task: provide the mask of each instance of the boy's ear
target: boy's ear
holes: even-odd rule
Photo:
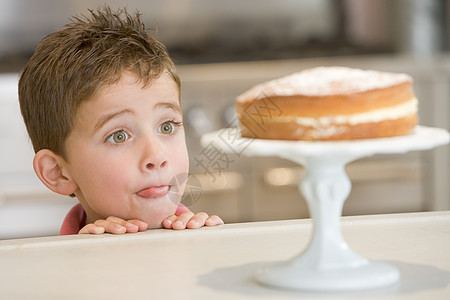
[[[70,195],[74,193],[78,188],[77,184],[74,182],[64,167],[64,159],[60,156],[56,154],[52,151],[47,149],[43,149],[38,152],[35,155],[33,162],[34,171],[45,186],[54,192],[64,195]]]

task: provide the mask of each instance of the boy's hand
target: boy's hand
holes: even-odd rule
[[[186,212],[178,216],[174,215],[170,216],[163,221],[163,227],[167,229],[177,229],[175,230],[184,229],[196,229],[205,226],[213,226],[225,224],[224,223],[221,218],[216,215],[210,216],[204,212],[200,212],[194,215],[194,213],[190,212]]]
[[[97,234],[110,233],[115,234],[134,233],[140,231],[144,231],[148,228],[148,224],[144,222],[137,219],[129,220],[124,220],[120,218],[111,216],[104,220],[98,220],[93,223],[88,224],[81,229],[77,234]]]

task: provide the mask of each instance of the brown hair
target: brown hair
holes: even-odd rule
[[[43,149],[49,149],[61,156],[65,156],[65,141],[72,129],[76,112],[81,102],[90,98],[103,86],[117,82],[124,71],[130,71],[137,75],[139,79],[145,85],[157,78],[165,71],[169,72],[180,88],[180,82],[174,64],[170,58],[164,45],[151,36],[147,31],[137,12],[132,16],[124,9],[120,9],[113,13],[109,7],[105,6],[95,11],[89,9],[90,17],[75,17],[71,22],[61,29],[46,36],[38,45],[35,52],[22,71],[19,82],[19,101],[23,118],[35,151]]]

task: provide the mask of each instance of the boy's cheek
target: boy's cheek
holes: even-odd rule
[[[183,138],[183,143],[180,145],[174,147],[174,153],[172,157],[173,157],[174,161],[176,161],[176,164],[181,172],[180,173],[184,171],[188,172],[189,166],[189,158],[187,148]]]

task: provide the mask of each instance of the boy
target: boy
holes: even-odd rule
[[[60,234],[92,233],[97,234],[108,232],[118,234],[143,231],[149,228],[165,228],[180,229],[219,225],[224,223],[218,216],[209,216],[205,213],[193,213],[179,203],[185,187],[188,170],[188,160],[180,104],[180,82],[173,63],[163,45],[148,34],[138,15],[132,16],[125,9],[113,12],[107,7],[92,12],[89,18],[75,18],[72,23],[44,38],[22,72],[19,82],[19,98],[22,115],[36,154],[32,164],[39,179],[51,190],[62,195],[76,196],[80,203],[71,210],[64,221]]]

